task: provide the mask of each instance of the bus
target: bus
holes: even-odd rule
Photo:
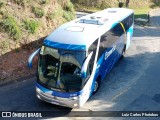
[[[32,66],[32,62],[33,58],[37,55],[39,56],[38,63],[37,73],[36,90],[36,94],[39,99],[53,104],[73,108],[78,108],[84,105],[84,103],[88,100],[90,96],[98,91],[100,85],[104,78],[110,71],[118,60],[123,57],[123,56],[130,45],[133,33],[134,18],[134,14],[133,10],[124,8],[109,8],[95,13],[90,14],[63,24],[55,30],[44,39],[42,47],[38,49],[29,56],[28,63],[29,68],[33,67]]]

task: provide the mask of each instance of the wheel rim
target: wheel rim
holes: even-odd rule
[[[96,92],[98,88],[98,83],[99,82],[95,81],[94,90],[94,92]]]

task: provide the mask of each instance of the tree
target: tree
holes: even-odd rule
[[[126,1],[126,8],[130,7],[129,6],[129,2],[131,1],[127,0]]]

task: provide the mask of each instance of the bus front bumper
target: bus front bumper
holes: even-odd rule
[[[51,95],[52,94],[45,93],[39,90],[41,89],[37,88],[36,89],[36,94],[38,98],[39,99],[43,101],[45,101],[52,104],[63,106],[71,108],[78,108],[82,106],[82,104],[80,104],[80,97],[78,96],[70,98],[64,98]]]

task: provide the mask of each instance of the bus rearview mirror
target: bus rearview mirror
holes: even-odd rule
[[[38,49],[29,56],[28,63],[28,67],[31,68],[32,68],[32,66],[33,58],[40,52],[40,48]]]
[[[87,70],[89,63],[90,60],[92,56],[93,52],[91,52],[87,57],[84,62],[82,66],[81,73],[81,78],[86,78],[87,76]]]

